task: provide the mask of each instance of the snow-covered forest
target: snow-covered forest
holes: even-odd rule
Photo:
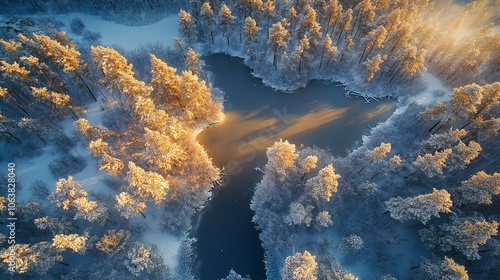
[[[196,137],[202,130],[224,120],[224,92],[212,86],[212,78],[199,54],[223,53],[243,58],[251,73],[268,86],[291,94],[312,80],[339,81],[348,88],[346,95],[360,95],[369,103],[385,97],[398,98],[398,108],[388,120],[371,129],[356,148],[341,156],[317,147],[307,147],[282,139],[266,149],[267,163],[257,168],[263,173],[249,206],[263,246],[267,279],[494,279],[500,272],[499,204],[500,184],[500,64],[499,1],[489,0],[468,1],[390,0],[317,0],[145,1],[31,0],[3,2],[0,14],[0,175],[0,222],[4,230],[0,231],[2,277],[49,279],[196,279],[195,219],[210,200],[214,188],[222,182],[226,171],[214,165]],[[85,22],[98,18],[135,28],[175,17],[178,25],[168,27],[164,34],[179,34],[167,45],[152,40],[132,49],[117,45],[107,47],[99,30],[89,29]],[[231,270],[225,279],[248,279]]]

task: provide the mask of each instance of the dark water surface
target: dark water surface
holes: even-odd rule
[[[368,132],[368,126],[373,126],[389,117],[395,109],[396,101],[386,101],[366,103],[363,98],[344,98],[345,89],[338,83],[327,84],[320,81],[312,81],[306,87],[292,94],[277,92],[263,85],[260,79],[254,78],[241,59],[219,54],[204,57],[209,70],[215,74],[214,86],[222,89],[226,94],[225,113],[226,117],[224,121],[203,131],[198,138],[216,165],[220,168],[224,167],[227,174],[223,187],[214,197],[202,214],[197,233],[198,242],[196,251],[199,263],[198,276],[200,280],[212,280],[226,277],[231,268],[241,275],[250,275],[253,280],[265,279],[265,273],[263,260],[264,254],[258,238],[258,232],[251,220],[253,214],[249,207],[255,184],[260,181],[262,174],[255,171],[254,167],[262,167],[266,164],[265,149],[281,138],[297,145],[316,146],[329,149],[335,155],[344,155],[346,150],[353,148],[362,135]]]

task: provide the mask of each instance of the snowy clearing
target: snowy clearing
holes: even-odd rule
[[[72,14],[60,15],[56,18],[66,24],[64,28],[68,34],[72,34],[69,27],[72,20],[78,18],[82,20],[89,31],[101,33],[102,37],[101,39],[102,45],[111,46],[118,46],[128,51],[132,50],[149,42],[154,43],[159,42],[166,46],[172,46],[173,38],[178,36],[178,15],[171,15],[151,25],[137,26],[128,26],[105,20],[99,16],[89,15],[81,13],[70,13]]]
[[[432,74],[426,71],[422,78],[426,85],[427,85],[427,89],[423,91],[417,95],[410,98],[408,103],[415,103],[419,105],[428,106],[439,102],[443,102],[449,99],[449,94],[451,90],[443,85],[439,79]],[[443,94],[434,94],[440,92]]]

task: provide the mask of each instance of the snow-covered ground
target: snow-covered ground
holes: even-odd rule
[[[451,90],[443,85],[439,79],[432,74],[426,71],[422,78],[426,85],[427,85],[427,89],[417,95],[410,98],[409,101],[411,103],[415,103],[425,106],[434,104],[438,102],[443,102],[449,99],[449,93],[451,93]]]
[[[70,24],[73,19],[78,18],[82,20],[85,25],[86,29],[92,32],[99,32],[102,36],[101,41],[103,45],[110,46],[118,46],[128,51],[136,48],[149,42],[154,43],[159,42],[166,46],[170,46],[173,42],[173,38],[178,36],[178,15],[171,15],[151,25],[139,26],[128,26],[105,20],[98,16],[84,14],[82,13],[73,13],[64,15],[58,15],[57,19],[67,24],[64,28],[67,33],[71,35]]]
[[[18,199],[21,201],[28,201],[31,197],[30,188],[31,184],[38,180],[45,182],[51,192],[55,191],[55,186],[56,180],[49,170],[49,163],[61,155],[53,146],[49,145],[44,149],[44,153],[39,156],[27,160],[23,159],[16,163],[17,178],[23,187],[18,192]],[[82,157],[86,163],[86,167],[81,171],[74,175],[74,179],[81,183],[82,187],[89,192],[93,192],[97,194],[101,193],[109,195],[116,193],[100,181],[106,174],[98,170],[97,159],[91,156],[81,145],[77,145],[70,151],[73,155]],[[93,103],[85,113],[83,117],[89,120],[92,125],[96,125],[101,124],[101,116],[103,111],[101,111],[98,103]],[[64,133],[71,138],[75,130],[72,119],[67,119],[61,122]]]

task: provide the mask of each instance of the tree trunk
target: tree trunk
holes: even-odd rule
[[[275,69],[276,71],[277,69],[277,56],[276,52],[274,52],[273,59],[273,65]]]
[[[363,57],[365,53],[367,46],[367,45],[366,43],[362,53],[359,61],[358,64],[360,64],[363,59]]]
[[[344,30],[342,28],[338,38],[337,42],[337,46],[339,44],[342,34]]]
[[[429,128],[427,132],[431,132],[441,121],[442,120],[438,120],[431,128]]]
[[[69,264],[61,261],[55,261],[58,263],[65,266],[69,266]]]
[[[97,102],[97,100],[95,96],[92,91],[87,84],[83,79],[79,73],[77,71],[76,73],[77,75],[80,80],[84,85],[88,91],[95,102]]]
[[[7,130],[4,131],[11,136],[11,137],[15,139],[20,143],[21,143],[23,142],[9,131]]]

